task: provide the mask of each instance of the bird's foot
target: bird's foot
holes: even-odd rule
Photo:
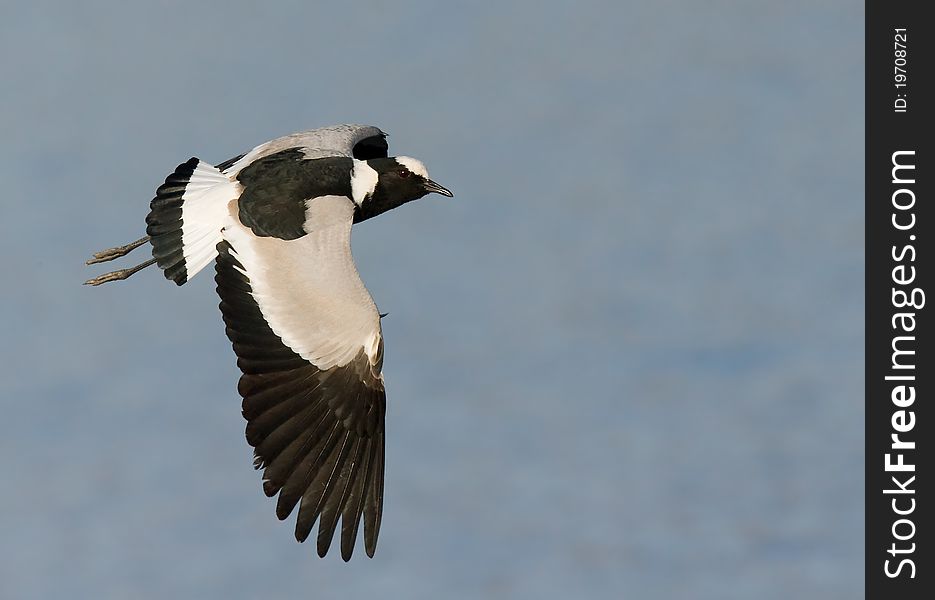
[[[137,272],[155,263],[157,259],[153,258],[132,268],[123,269],[107,273],[98,277],[90,279],[85,282],[85,285],[97,286],[108,282],[127,279],[128,278]]]
[[[111,261],[115,259],[126,255],[138,247],[149,241],[150,237],[145,235],[145,237],[125,245],[107,249],[99,252],[94,253],[93,257],[85,262],[88,265]]]

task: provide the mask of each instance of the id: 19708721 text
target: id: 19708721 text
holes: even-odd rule
[[[894,101],[894,112],[901,113],[905,113],[908,108],[908,76],[907,69],[908,47],[908,36],[907,29],[903,28],[895,28],[894,35],[894,84],[896,91],[896,97]]]

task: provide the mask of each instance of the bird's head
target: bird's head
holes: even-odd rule
[[[424,196],[430,193],[436,193],[449,197],[453,196],[452,192],[430,179],[425,165],[420,161],[410,157],[401,157],[378,158],[365,161],[356,161],[352,175],[352,189],[354,201],[358,206],[355,216],[355,222],[362,221]]]

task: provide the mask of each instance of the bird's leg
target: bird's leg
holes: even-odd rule
[[[157,259],[153,258],[131,268],[119,270],[107,273],[101,276],[87,280],[84,285],[97,286],[112,281],[123,280],[128,278],[137,272],[155,263]]]
[[[126,255],[133,250],[150,240],[150,235],[125,245],[108,249],[95,253],[92,258],[86,261],[87,265],[110,261]]]

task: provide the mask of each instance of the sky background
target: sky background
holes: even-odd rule
[[[0,132],[2,327],[0,454],[5,457],[0,502],[0,598],[532,598],[851,599],[863,595],[863,5],[855,1],[509,2],[505,3],[226,2],[0,2]],[[358,550],[350,564],[293,541],[294,520],[277,522],[244,439],[235,361],[221,322],[210,270],[179,289],[151,269],[121,283],[91,289],[80,282],[109,269],[82,265],[93,251],[139,238],[154,190],[177,164],[193,156],[217,163],[281,134],[341,122],[374,123],[389,133],[391,153],[419,156],[455,199],[432,196],[355,227],[354,254],[385,319],[388,422],[385,514],[376,559]],[[147,258],[140,250],[120,267]]]

